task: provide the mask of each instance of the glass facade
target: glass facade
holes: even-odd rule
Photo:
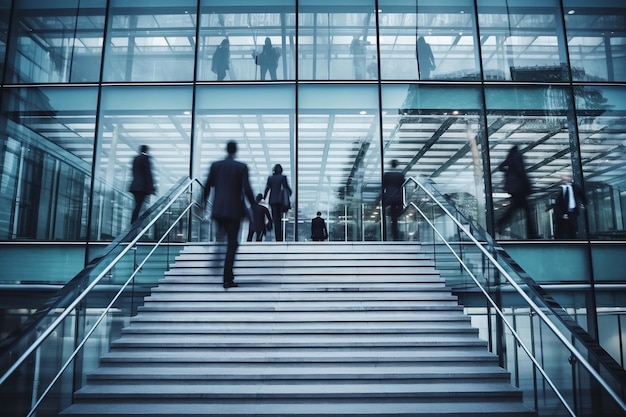
[[[291,209],[283,218],[286,242],[310,240],[310,220],[321,210],[328,223],[330,241],[381,241],[390,236],[381,207],[382,175],[395,159],[407,177],[430,178],[455,205],[516,252],[530,239],[547,244],[533,253],[520,251],[519,262],[538,282],[579,284],[579,292],[555,291],[555,296],[624,365],[623,309],[626,227],[626,3],[614,0],[413,0],[17,0],[0,0],[0,242],[7,247],[14,243],[105,244],[129,227],[134,198],[128,193],[132,160],[142,144],[150,146],[159,197],[187,175],[204,181],[211,163],[224,157],[226,142],[235,139],[239,145],[238,159],[248,164],[254,193],[263,192],[273,166],[280,162],[294,192]],[[500,231],[495,225],[511,204],[500,167],[513,145],[520,150],[531,185],[528,216],[517,210]],[[558,243],[554,205],[563,176],[570,176],[583,189],[586,200],[574,238]],[[413,213],[405,213],[400,220],[402,240],[415,240]],[[64,260],[55,252],[50,258],[59,266],[84,260],[79,249]],[[587,312],[606,308],[592,329]],[[10,265],[19,268],[16,252],[3,250],[0,259],[13,258]],[[614,285],[601,294],[592,292],[598,282]],[[11,282],[25,279],[9,276]]]
[[[240,142],[239,159],[250,165],[254,191],[262,191],[273,164],[282,164],[295,191],[293,208],[284,220],[287,241],[308,240],[307,224],[319,209],[328,219],[331,240],[382,240],[387,234],[380,207],[381,174],[396,158],[407,175],[431,177],[454,202],[490,231],[510,203],[499,166],[513,144],[520,148],[532,186],[529,217],[516,212],[499,237],[504,240],[555,238],[554,200],[562,176],[569,175],[583,187],[588,202],[583,216],[579,216],[577,239],[622,239],[625,233],[626,173],[624,150],[626,98],[626,8],[608,0],[595,2],[592,8],[576,0],[527,1],[459,0],[442,3],[429,0],[272,1],[266,2],[211,0],[170,2],[112,0],[2,1],[2,107],[0,115],[0,240],[108,241],[129,224],[132,200],[128,192],[130,162],[142,143],[151,146],[159,192],[163,193],[182,176],[204,177],[211,162],[222,157],[227,139]]]

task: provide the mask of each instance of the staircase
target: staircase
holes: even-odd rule
[[[522,403],[522,393],[510,383],[510,374],[501,368],[455,298],[418,244],[376,243],[241,243],[235,265],[237,288],[222,289],[219,246],[191,245],[185,248],[115,343],[100,361],[100,367],[88,376],[87,384],[75,393],[75,402],[61,414],[69,416],[448,416],[537,416]]]

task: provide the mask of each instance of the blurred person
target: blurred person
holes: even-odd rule
[[[149,147],[146,145],[141,145],[139,154],[133,159],[132,168],[133,179],[129,188],[129,191],[133,194],[135,203],[134,209],[131,216],[131,224],[135,222],[137,219],[145,201],[148,196],[155,193],[156,189],[153,178],[151,158],[149,154]]]
[[[311,220],[311,239],[314,241],[323,241],[328,239],[328,232],[325,221],[321,216],[322,213],[319,210],[316,214],[316,217]]]
[[[223,285],[225,289],[238,286],[234,280],[233,266],[238,245],[238,238],[241,222],[247,213],[244,197],[246,198],[253,209],[257,204],[250,185],[247,165],[235,160],[238,145],[233,141],[229,141],[227,145],[227,155],[225,159],[213,163],[210,168],[204,191],[204,203],[214,189],[211,215],[217,225],[218,240],[222,241],[226,236],[227,244],[223,274]]]

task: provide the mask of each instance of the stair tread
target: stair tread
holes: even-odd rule
[[[319,416],[327,415],[348,417],[371,416],[385,416],[390,417],[399,416],[426,417],[440,415],[448,417],[474,417],[478,415],[485,416],[529,417],[537,415],[520,402],[497,403],[476,401],[472,402],[387,402],[380,404],[369,402],[338,402],[332,403],[300,401],[296,403],[290,402],[274,402],[230,403],[209,401],[188,403],[148,404],[139,401],[134,403],[114,404],[104,403],[98,408],[96,417],[113,415],[136,416],[172,416],[205,417],[209,415],[224,416],[270,416],[274,417]],[[73,404],[61,414],[64,415],[77,415],[91,411],[86,404]]]
[[[453,292],[432,262],[432,257],[417,243],[340,242],[323,244],[277,243],[243,243],[239,248],[235,268],[237,288],[222,289],[223,245],[193,244],[185,247],[145,298],[143,303],[121,330],[121,337],[111,343],[109,351],[100,356],[100,367],[87,375],[87,383],[75,393],[74,403],[60,415],[86,416],[177,416],[351,416],[480,416],[536,417],[536,413],[523,404],[523,393],[510,382],[511,373],[499,366],[497,356],[492,353]]]

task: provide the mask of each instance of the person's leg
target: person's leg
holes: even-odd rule
[[[224,222],[225,229],[227,240],[227,246],[224,267],[224,275],[223,273],[224,284],[234,284],[234,275],[233,270],[236,252],[238,245],[238,235],[240,227],[240,220],[230,220],[230,219]]]
[[[277,81],[277,67],[270,67],[269,70],[271,80],[275,81],[276,79]]]
[[[392,236],[394,241],[398,241],[399,239],[398,219],[401,212],[401,209],[399,205],[395,204],[390,207],[391,211],[391,216]]]
[[[262,65],[261,67],[260,65],[260,80],[263,81],[264,81],[266,77],[266,73],[268,69],[267,67]]]
[[[281,204],[272,204],[271,207],[273,222],[274,223],[275,239],[277,241],[283,241],[282,228],[282,209]]]
[[[135,202],[135,206],[131,216],[131,224],[135,222],[139,216],[141,209],[146,198],[146,194],[142,192],[133,192],[133,194]]]

